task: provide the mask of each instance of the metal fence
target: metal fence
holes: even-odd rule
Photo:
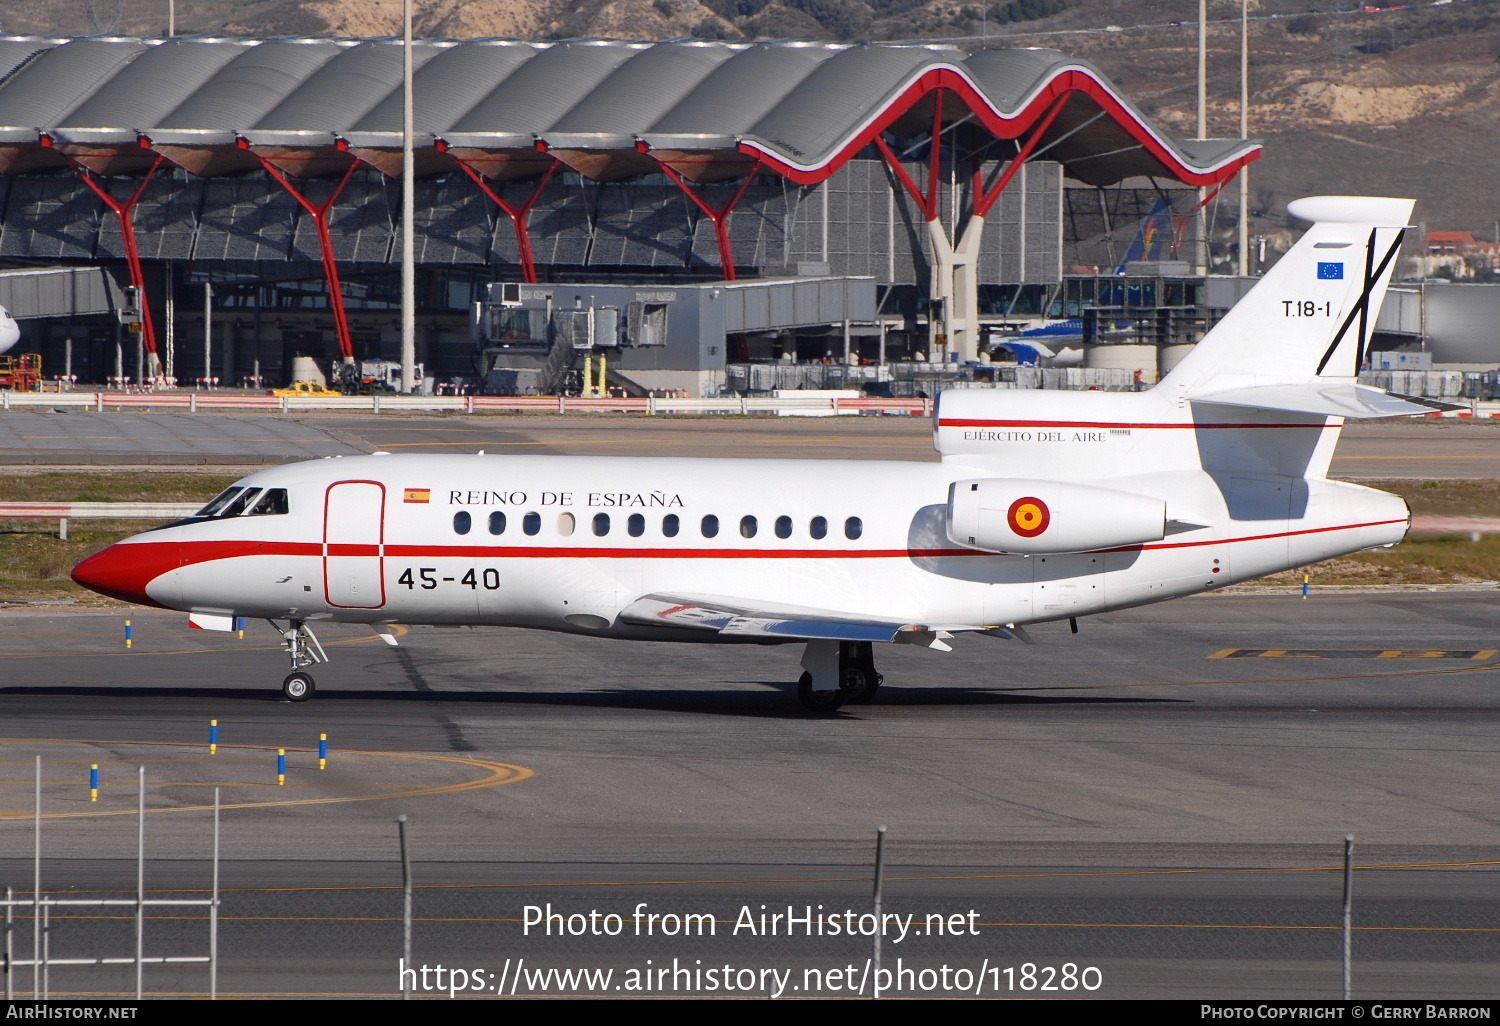
[[[130,993],[117,977],[126,972],[133,974],[133,992],[136,999],[145,996],[145,967],[201,965],[208,967],[204,995],[217,997],[218,885],[220,804],[218,787],[214,791],[212,830],[212,887],[207,894],[148,896],[145,886],[145,839],[146,777],[144,765],[137,769],[136,888],[130,898],[114,893],[88,895],[70,891],[60,896],[42,891],[42,758],[35,757],[32,888],[19,896],[13,886],[6,886],[1,906],[4,912],[0,967],[6,1001],[27,993],[22,975],[29,973],[29,997],[44,1000],[67,995],[67,990],[53,995],[52,972],[88,967],[111,973],[110,995]],[[146,920],[166,915],[175,920],[201,920],[207,929],[201,943],[206,954],[168,954],[158,948],[146,954]],[[109,925],[102,936],[63,928],[75,921]],[[98,797],[98,767],[92,767],[91,796]],[[30,954],[17,940],[24,923]],[[183,938],[172,938],[171,945],[196,946]],[[190,914],[202,908],[201,917]]]
[[[1359,863],[1331,837],[1327,864],[1309,866],[922,867],[881,857],[878,841],[863,864],[836,866],[613,865],[469,866],[464,883],[424,883],[425,866],[406,859],[406,823],[392,824],[387,862],[346,862],[347,879],[315,886],[287,880],[220,886],[217,809],[209,887],[146,888],[144,798],[140,798],[135,888],[50,887],[38,829],[30,885],[7,890],[4,957],[7,998],[283,996],[456,997],[553,995],[1146,997],[1339,999],[1484,997],[1500,986],[1500,889],[1493,886],[1499,862]]]
[[[769,971],[796,976],[792,993],[817,993],[874,996],[876,983],[891,996],[1034,995],[1197,997],[1218,993],[1336,1000],[1344,995],[1343,958],[1348,937],[1353,998],[1400,995],[1399,972],[1421,977],[1420,996],[1456,998],[1493,994],[1500,960],[1500,923],[1491,873],[1473,872],[1438,899],[1359,898],[1367,877],[1437,871],[1440,867],[1356,868],[1351,928],[1345,933],[1336,866],[1316,870],[1330,885],[1315,897],[1239,893],[1254,868],[1172,870],[1195,884],[1174,895],[1143,870],[1091,868],[1089,878],[1145,876],[1138,897],[1042,896],[1026,893],[1038,882],[1071,874],[1019,873],[999,867],[953,873],[951,891],[935,896],[897,867],[886,870],[882,970],[909,969],[913,976],[874,978],[871,868],[767,873],[763,878],[714,882],[714,867],[674,867],[698,879],[690,889],[643,880],[633,887],[578,884],[564,866],[556,878],[523,883],[418,885],[413,891],[410,962],[404,961],[402,886],[226,888],[220,895],[217,978],[225,996],[442,994],[635,993],[713,995],[704,968],[746,970],[762,985]],[[51,961],[38,992],[52,997],[130,995],[140,975],[129,953],[137,933],[133,899],[104,891],[50,906],[40,926]],[[208,892],[152,891],[141,922],[147,945],[144,995],[209,996],[210,978],[201,965],[170,964],[154,952],[203,950],[211,921]],[[16,907],[17,946],[24,952],[34,920],[23,905]],[[15,961],[16,997],[31,995],[25,959]],[[984,897],[958,896],[962,886],[982,883]],[[834,986],[832,971],[855,966]],[[992,885],[999,874],[1013,878],[1009,886]],[[107,964],[99,952],[124,952]],[[970,985],[952,986],[962,972]]]

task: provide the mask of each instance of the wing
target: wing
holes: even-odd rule
[[[773,609],[766,604],[716,597],[651,594],[635,600],[620,615],[621,620],[635,624],[713,631],[722,635],[807,640],[829,640],[913,644],[948,651],[947,639],[960,632],[983,632],[994,637],[1024,637],[1024,632],[1013,626],[940,623],[912,623],[807,607],[787,606]]]

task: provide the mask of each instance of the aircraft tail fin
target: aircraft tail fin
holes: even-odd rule
[[[1157,386],[1184,399],[1206,401],[1211,393],[1268,385],[1324,385],[1328,379],[1352,383],[1362,366],[1413,209],[1413,200],[1381,197],[1325,196],[1295,200],[1287,208],[1293,216],[1313,222],[1304,235]]]

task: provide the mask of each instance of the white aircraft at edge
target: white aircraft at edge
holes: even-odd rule
[[[804,644],[799,699],[815,712],[869,699],[880,683],[872,643],[912,644],[945,651],[959,633],[1029,640],[1025,627],[1192,594],[1404,538],[1410,513],[1398,496],[1325,479],[1343,419],[1429,413],[1436,405],[1355,383],[1413,206],[1409,199],[1319,196],[1293,202],[1290,213],[1314,223],[1304,237],[1156,388],[1138,393],[965,390],[943,393],[935,413],[939,463],[804,460],[438,455],[332,458],[269,469],[246,477],[188,520],[129,538],[80,563],[73,579],[108,596],[188,612],[194,625],[228,630],[237,616],[264,618],[283,634],[294,671],[282,683],[287,699],[305,701],[315,688],[304,668],[327,658],[308,624],[321,621],[369,624],[389,641],[392,623],[498,625],[640,640]]]

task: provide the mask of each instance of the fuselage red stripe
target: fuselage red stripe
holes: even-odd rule
[[[1366,528],[1408,523],[1405,518],[1392,520],[1289,531],[1239,537],[1231,539],[1177,542],[1156,542],[1144,544],[1140,546],[1127,546],[1099,551],[1126,551],[1136,548],[1150,550],[1184,548],[1267,540]]]
[[[1238,429],[1285,429],[1322,430],[1339,426],[1326,423],[1244,422],[1170,423],[1009,420],[955,418],[943,418],[938,421],[938,427],[1027,428],[1124,429],[1161,430]]]
[[[326,547],[326,556],[349,557],[374,556],[380,555],[381,547],[376,544],[349,544],[345,543],[335,544],[330,543]]]
[[[826,549],[637,548],[539,545],[535,546],[469,545],[462,546],[386,545],[383,554],[386,558],[434,558],[544,559],[549,558],[662,559],[877,559],[927,557],[993,557],[1002,553],[955,547],[931,548]],[[317,543],[225,541],[180,543],[150,542],[133,544],[180,548],[181,561],[163,561],[183,566],[245,556],[322,556],[324,547]],[[1182,541],[1160,541],[1093,551],[1159,550],[1224,545],[1402,524],[1407,520],[1397,519],[1224,538]],[[381,554],[377,546],[334,546],[335,554],[374,557]]]

